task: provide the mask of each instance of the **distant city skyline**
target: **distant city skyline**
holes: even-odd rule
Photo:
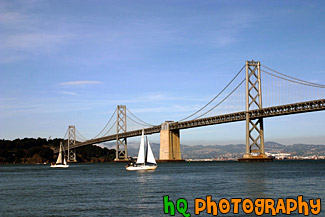
[[[0,139],[11,139],[29,137],[37,137],[50,138],[63,137],[69,125],[75,125],[79,132],[87,138],[91,138],[100,132],[118,105],[126,105],[136,116],[149,123],[160,124],[167,120],[177,121],[191,114],[203,106],[222,90],[244,64],[246,60],[257,60],[267,66],[294,77],[325,85],[325,1],[319,1],[187,1],[183,0],[151,1],[147,0],[133,1],[92,1],[88,0],[54,1],[12,1],[0,0]],[[265,133],[265,141],[272,141],[284,144],[304,143],[313,144],[325,144],[325,111],[271,118],[264,119]],[[181,131],[181,144],[197,145],[236,144],[245,142],[245,122],[234,123],[191,129]],[[159,134],[151,136],[151,141],[159,143]],[[137,142],[139,138],[131,138],[130,142]]]

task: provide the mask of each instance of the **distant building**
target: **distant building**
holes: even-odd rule
[[[266,154],[267,156],[271,156],[275,158],[276,159],[280,160],[289,159],[287,158],[291,156],[291,154],[289,153],[277,153],[275,154],[271,153],[267,153],[266,151]]]

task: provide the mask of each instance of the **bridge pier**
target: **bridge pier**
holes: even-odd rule
[[[180,139],[180,133],[179,129],[174,130],[170,130],[169,127],[170,121],[167,121],[161,125],[160,138],[160,154],[158,162],[179,161],[185,161],[181,159]]]
[[[69,156],[69,160],[67,161],[71,163],[72,162],[77,162],[76,155],[76,151],[74,150],[70,150],[68,154]]]

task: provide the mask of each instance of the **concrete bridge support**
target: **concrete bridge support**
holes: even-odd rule
[[[175,161],[182,160],[181,156],[180,141],[180,133],[179,129],[175,130],[170,130],[169,127],[169,123],[171,122],[166,122],[161,125],[160,138],[160,152],[159,161]]]

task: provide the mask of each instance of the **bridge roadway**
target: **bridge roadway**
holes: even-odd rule
[[[309,101],[297,103],[264,108],[263,109],[251,110],[248,112],[251,118],[251,119],[272,117],[285,115],[289,115],[310,112],[325,110],[325,99],[321,99],[319,100]],[[219,124],[241,121],[246,120],[246,110],[241,112],[231,113],[229,114],[221,115],[198,119],[180,122],[171,122],[169,125],[169,129],[173,130],[176,129],[185,129],[204,126]],[[95,139],[91,139],[84,142],[75,142],[77,143],[69,148],[72,149],[87,145],[100,143],[109,141],[116,140],[116,134]],[[119,134],[119,138],[125,138],[139,136],[142,134],[142,129],[131,131]],[[145,134],[150,134],[159,133],[161,129],[161,125],[157,125],[149,128],[144,128]],[[57,153],[58,149],[54,152]]]

